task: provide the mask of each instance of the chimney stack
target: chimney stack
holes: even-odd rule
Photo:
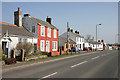
[[[73,29],[71,29],[71,32],[73,32]]]
[[[28,17],[32,15],[28,14],[24,14],[24,17],[28,16]]]
[[[77,35],[77,30],[75,32]]]
[[[47,22],[50,24],[51,24],[51,18],[48,17],[50,16],[47,16],[46,21]]]
[[[101,42],[104,42],[104,40],[101,40]]]
[[[20,11],[20,8],[18,6],[18,11]]]
[[[16,10],[14,13],[14,24],[18,26],[18,27],[22,27],[22,11],[21,13],[20,9],[19,7],[17,12]]]

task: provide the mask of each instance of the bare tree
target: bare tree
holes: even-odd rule
[[[19,42],[16,47],[16,49],[20,51],[22,49],[26,50],[25,51],[25,57],[26,57],[31,53],[34,51],[34,45],[32,43],[28,42]]]

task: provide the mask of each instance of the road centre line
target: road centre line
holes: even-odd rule
[[[98,56],[91,59],[96,59],[100,57],[101,56]]]
[[[75,65],[71,66],[71,68],[78,66],[87,62],[89,61],[84,61]]]
[[[58,73],[56,72],[53,73],[43,77],[41,78],[47,78],[56,74]]]

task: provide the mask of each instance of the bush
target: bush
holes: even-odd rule
[[[25,57],[27,57],[30,53],[34,52],[34,45],[32,43],[28,42],[19,42],[16,47],[17,50],[20,51],[22,50],[20,49],[24,49],[25,53]]]
[[[9,65],[10,64],[16,63],[16,59],[14,58],[6,58],[5,60],[5,64]]]
[[[46,52],[42,52],[41,51],[42,55],[48,55],[50,53]]]

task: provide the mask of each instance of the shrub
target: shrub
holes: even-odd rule
[[[34,52],[34,45],[32,43],[28,42],[19,42],[16,47],[17,50],[20,51],[22,50],[20,49],[24,49],[25,53],[25,57],[27,57],[30,53]]]
[[[10,64],[16,63],[16,59],[14,58],[6,58],[5,60],[5,64],[9,65]]]

